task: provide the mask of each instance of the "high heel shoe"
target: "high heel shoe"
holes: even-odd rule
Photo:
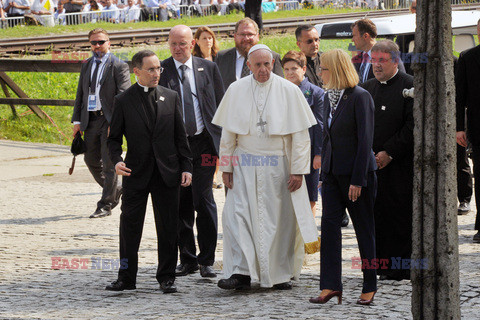
[[[361,298],[358,299],[356,303],[362,305],[369,305],[373,302],[374,298],[375,295],[377,291],[374,291],[371,299],[366,300]]]
[[[324,296],[319,296],[315,298],[310,298],[309,301],[310,303],[323,304],[327,302],[333,297],[337,296],[338,300],[338,304],[342,304],[342,292],[340,291],[331,291],[331,292]]]

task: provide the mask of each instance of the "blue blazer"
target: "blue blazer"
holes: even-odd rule
[[[328,122],[330,110],[330,104],[327,93],[325,94],[324,105],[324,123],[322,151],[322,179],[326,174],[341,175],[351,175],[351,180],[350,184],[363,187],[367,186],[367,176],[368,172],[377,170],[375,158],[372,150],[374,131],[374,102],[370,94],[362,88],[356,86],[352,88],[345,89],[329,127]]]
[[[309,82],[308,78],[304,77],[306,78],[300,83],[299,87],[306,99],[315,117],[317,124],[309,128],[309,133],[311,141],[311,152],[312,156],[321,155],[322,145],[322,140],[323,125],[324,93],[325,93],[323,89]]]

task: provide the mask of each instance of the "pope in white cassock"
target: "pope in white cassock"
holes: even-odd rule
[[[303,175],[308,174],[310,169],[310,140],[308,130],[316,122],[311,110],[298,86],[272,73],[274,61],[270,49],[264,45],[255,45],[249,51],[247,64],[253,74],[236,81],[227,90],[212,121],[223,128],[220,146],[220,169],[223,173],[223,180],[228,191],[223,213],[223,229],[224,241],[223,270],[226,278],[219,281],[218,286],[223,289],[249,289],[251,281],[259,282],[261,287],[272,287],[283,290],[292,288],[291,277],[298,278],[302,265],[305,251],[313,253],[319,250],[318,233],[311,211]]]

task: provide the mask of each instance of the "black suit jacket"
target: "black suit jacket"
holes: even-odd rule
[[[236,77],[236,47],[224,50],[218,52],[214,62],[218,65],[222,77],[225,90],[228,89],[229,85],[237,80]],[[283,70],[281,64],[281,58],[279,54],[275,52],[271,52],[275,61],[274,64],[273,72],[283,78],[284,77]]]
[[[458,60],[455,74],[456,96],[456,131],[466,131],[468,140],[475,146],[480,146],[480,46],[476,46],[461,53]],[[466,107],[467,119],[465,125],[465,109]]]
[[[100,90],[99,94],[103,112],[107,121],[111,122],[114,107],[113,102],[116,95],[126,90],[131,85],[129,69],[128,65],[124,62],[120,60],[114,55],[110,53],[101,78],[99,82],[100,86]],[[80,130],[83,131],[87,128],[89,120],[88,107],[88,101],[91,71],[94,60],[92,56],[82,65],[80,75],[76,96],[72,118],[72,122],[77,121],[81,122]]]
[[[359,52],[357,55],[352,58],[352,63],[353,63],[356,70],[360,77],[361,77],[360,73],[360,69],[363,57],[363,55],[362,57],[363,52]],[[403,72],[406,73],[405,67],[402,60],[399,57],[398,69]],[[373,69],[373,68],[371,65],[368,72],[367,80],[374,78]],[[362,80],[361,78],[360,81]]]
[[[357,86],[354,87],[346,89],[340,100],[329,127],[328,123],[328,119],[330,111],[330,102],[326,93],[325,98],[324,113],[323,117],[324,121],[322,152],[322,177],[329,173],[336,175],[347,175],[351,176],[351,180],[350,184],[363,187],[367,186],[367,173],[377,169],[374,154],[372,150],[374,131],[374,103],[370,94],[365,90]]]
[[[198,99],[201,112],[205,127],[212,139],[212,143],[218,155],[221,133],[221,128],[211,123],[218,106],[224,95],[224,88],[219,70],[216,64],[208,60],[192,56],[193,61],[192,64],[194,72],[195,82]],[[175,91],[181,96],[180,81],[180,77],[176,68],[173,58],[171,57],[162,61],[161,65],[164,69],[160,79],[160,85]]]
[[[123,161],[122,156],[122,148],[123,136],[126,137],[128,149],[125,159],[126,166],[132,170],[131,175],[123,177],[123,187],[138,190],[146,188],[151,178],[155,164],[166,185],[172,187],[180,185],[182,172],[192,172],[191,154],[188,143],[182,117],[180,110],[181,106],[180,98],[176,92],[159,86],[155,89],[159,98],[157,102],[156,118],[152,128],[148,120],[137,83],[121,94],[115,97],[115,108],[111,123],[108,141],[108,146],[113,164]]]

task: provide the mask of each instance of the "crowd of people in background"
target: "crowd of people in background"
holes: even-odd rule
[[[234,12],[242,12],[249,11],[247,1],[243,0],[0,0],[0,19],[26,17],[25,23],[49,26],[58,25],[86,23],[100,21],[115,23],[124,23],[153,20],[158,21],[165,21],[171,19],[175,19],[185,16],[225,15]],[[407,1],[361,0],[258,0],[252,2],[254,7],[259,9],[264,13],[280,10],[293,10],[301,8],[308,8],[319,7],[385,9],[405,7]],[[20,21],[10,23],[9,27],[20,23]]]

